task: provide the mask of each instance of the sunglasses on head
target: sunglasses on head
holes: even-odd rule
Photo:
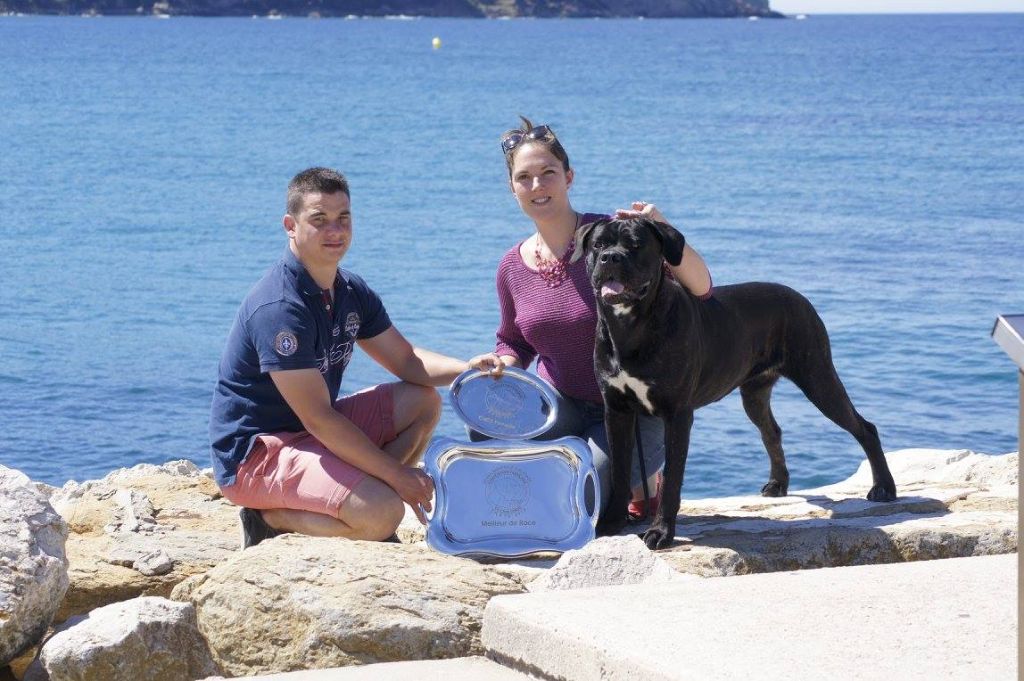
[[[509,131],[502,136],[501,141],[501,147],[504,154],[508,154],[520,144],[525,141],[545,141],[555,139],[555,135],[552,129],[546,125],[540,125],[532,127],[528,132],[518,129]]]

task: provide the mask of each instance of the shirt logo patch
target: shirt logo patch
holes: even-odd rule
[[[281,331],[276,336],[274,342],[275,351],[281,356],[286,357],[293,355],[298,350],[298,340],[294,333],[287,331]]]
[[[350,312],[347,316],[345,322],[345,332],[347,336],[353,337],[357,334],[361,324],[361,318],[357,312]]]

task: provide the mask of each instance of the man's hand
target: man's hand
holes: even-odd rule
[[[432,478],[420,468],[409,466],[402,466],[395,475],[386,481],[396,492],[414,511],[421,524],[426,525],[427,521],[425,513],[432,511],[432,502],[434,491],[434,484]]]

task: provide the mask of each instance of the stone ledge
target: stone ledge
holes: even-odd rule
[[[500,665],[486,658],[477,656],[444,660],[418,661],[383,663],[358,667],[334,668],[245,677],[253,681],[527,681],[534,678]],[[224,677],[212,677],[203,681],[213,681]]]
[[[948,679],[1007,681],[1017,678],[1016,556],[985,557],[742,576],[639,586],[602,587],[575,591],[495,597],[484,612],[483,643],[490,657],[515,668],[566,681],[611,681],[695,679],[781,681],[836,678],[851,681],[898,678],[905,681]],[[614,616],[595,617],[594,603],[600,603],[601,611]]]

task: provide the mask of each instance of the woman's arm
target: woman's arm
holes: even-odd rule
[[[515,363],[505,362],[506,366],[515,366],[521,368],[526,368],[533,362],[537,353],[524,335],[517,321],[516,301],[509,280],[508,263],[504,258],[496,274],[496,286],[499,304],[500,320],[496,335],[496,343],[494,354],[503,357],[513,358]]]
[[[516,322],[515,303],[507,278],[508,276],[506,260],[510,256],[506,256],[499,265],[496,274],[496,286],[500,311],[500,323],[496,333],[497,341],[495,350],[475,356],[468,361],[470,367],[479,371],[486,372],[496,377],[500,376],[506,367],[525,368],[532,360],[535,353],[523,335]]]
[[[712,281],[710,273],[705,263],[699,253],[686,244],[684,248],[683,257],[679,265],[669,267],[673,275],[687,290],[701,299],[709,297],[712,291]]]

